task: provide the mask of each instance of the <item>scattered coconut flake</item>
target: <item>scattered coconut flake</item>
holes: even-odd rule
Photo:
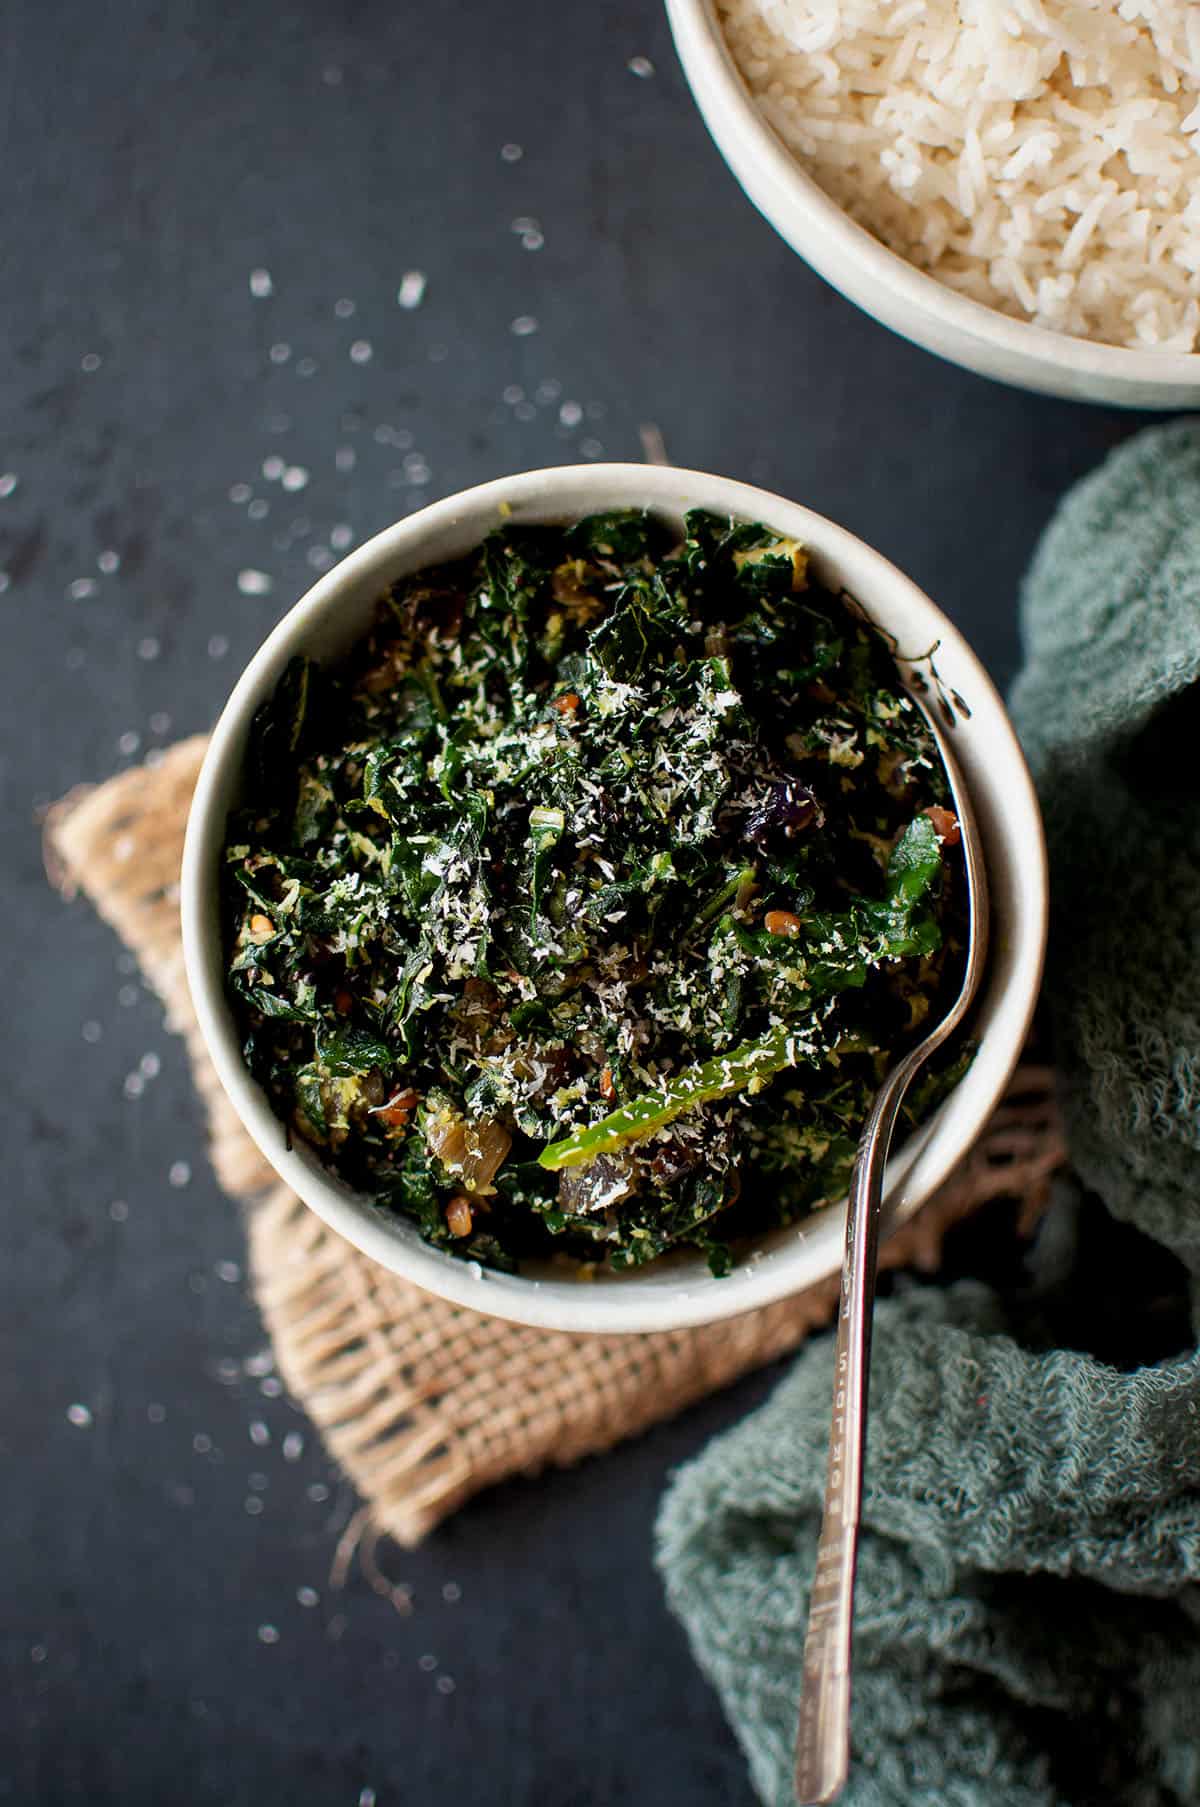
[[[309,472],[305,467],[293,465],[285,468],[281,478],[282,487],[287,491],[295,492],[304,489],[309,481]]]
[[[251,271],[249,278],[249,286],[252,295],[257,298],[266,298],[273,294],[274,287],[270,273],[264,268],[257,268]]]
[[[279,1641],[279,1630],[272,1624],[262,1624],[258,1627],[257,1634],[258,1639],[262,1644],[273,1645]]]
[[[282,1443],[282,1453],[285,1461],[293,1463],[299,1460],[304,1448],[304,1437],[300,1432],[292,1431],[286,1434]]]
[[[538,322],[536,318],[530,315],[519,315],[512,321],[510,330],[515,336],[522,337],[531,335],[538,331]]]
[[[94,595],[97,588],[94,578],[84,576],[77,578],[69,584],[67,594],[72,600],[84,600]]]
[[[168,1182],[175,1190],[184,1188],[189,1184],[191,1177],[191,1169],[187,1162],[180,1160],[171,1164],[168,1173]]]
[[[104,576],[113,575],[119,570],[121,562],[120,556],[114,549],[106,549],[99,554],[97,560],[97,567]]]
[[[93,1414],[86,1405],[76,1402],[68,1406],[66,1413],[68,1421],[77,1428],[89,1428],[93,1422]]]
[[[215,660],[223,658],[228,652],[230,643],[227,637],[223,635],[217,634],[211,636],[207,644],[208,656]]]
[[[404,274],[397,292],[397,302],[400,307],[407,310],[412,310],[420,306],[425,294],[427,283],[425,272],[414,270]]]
[[[510,141],[502,146],[500,152],[501,159],[508,163],[515,163],[521,160],[524,154],[522,145]]]
[[[628,60],[627,67],[630,72],[641,79],[650,79],[655,73],[655,66],[649,58],[643,55],[635,55]]]
[[[12,495],[17,488],[19,480],[17,475],[11,471],[0,474],[0,498],[6,498]]]
[[[373,355],[373,347],[370,341],[361,339],[351,343],[349,355],[352,362],[361,365],[370,361]]]

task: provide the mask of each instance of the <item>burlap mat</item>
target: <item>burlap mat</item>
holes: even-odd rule
[[[208,1062],[187,992],[180,939],[177,884],[186,814],[205,744],[200,736],[176,745],[158,764],[129,770],[99,787],[76,791],[51,811],[46,826],[47,865],[54,883],[67,895],[81,889],[135,955],[187,1046],[209,1118],[213,1164],[222,1187],[246,1204],[252,1280],[283,1379],[363,1498],[372,1528],[410,1546],[473,1493],[507,1476],[571,1462],[627,1438],[790,1349],[830,1319],[838,1288],[836,1278],[798,1297],[708,1328],[656,1335],[578,1336],[522,1328],[444,1303],[383,1270],[335,1235],[282,1185],[241,1127]],[[1027,1222],[1042,1208],[1050,1176],[1065,1158],[1048,1069],[1025,1065],[967,1163],[928,1206],[881,1250],[882,1265],[936,1270],[946,1230],[985,1201],[1004,1195],[1021,1201]]]

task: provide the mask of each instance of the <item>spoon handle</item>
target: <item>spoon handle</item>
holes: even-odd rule
[[[796,1799],[805,1807],[834,1801],[848,1774],[853,1600],[865,1452],[870,1348],[884,1167],[902,1099],[926,1051],[922,1047],[896,1066],[885,1081],[864,1127],[849,1187],[845,1251],[835,1347],[833,1405],[825,1496],[805,1644],[795,1772]]]

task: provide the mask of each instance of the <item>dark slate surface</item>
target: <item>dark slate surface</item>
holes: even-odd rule
[[[238,1214],[212,1183],[181,1050],[100,922],[46,892],[34,818],[44,801],[211,720],[242,660],[309,580],[335,526],[362,538],[421,500],[506,471],[585,456],[638,457],[640,424],[657,423],[676,461],[745,476],[799,497],[857,530],[910,571],[970,633],[1001,680],[1016,663],[1015,583],[1061,490],[1137,422],[1025,396],[959,373],[890,336],[824,288],[757,218],[717,159],[683,88],[659,8],[650,1],[319,5],[318,0],[47,5],[11,0],[0,26],[6,235],[2,430],[0,567],[6,574],[2,778],[8,1173],[2,1293],[3,1584],[0,1792],[21,1803],[496,1803],[748,1803],[743,1763],[662,1602],[650,1562],[651,1523],[667,1472],[762,1395],[761,1378],[605,1460],[479,1499],[417,1553],[390,1559],[415,1601],[404,1618],[356,1577],[338,1598],[326,1586],[332,1550],[353,1506],[297,1411],[262,1385],[262,1331],[242,1280]],[[310,476],[290,493],[261,473],[272,455]],[[419,309],[395,304],[405,271],[427,275]],[[242,482],[270,509],[256,520],[228,494]],[[131,1099],[125,1082],[147,1056],[162,1069]],[[242,594],[243,571],[267,573],[270,593]],[[251,295],[254,269],[270,271],[272,296]],[[299,1460],[282,1457],[289,1430],[305,1436]],[[585,410],[575,428],[558,421],[563,401]]]

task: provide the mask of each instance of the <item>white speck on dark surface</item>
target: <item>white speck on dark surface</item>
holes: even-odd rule
[[[316,360],[310,356],[306,356],[299,359],[295,367],[297,375],[306,379],[316,374],[319,366]]]
[[[130,757],[136,753],[141,743],[141,736],[135,731],[129,730],[120,736],[118,742],[118,750],[123,756]]]
[[[314,1503],[320,1504],[326,1502],[330,1496],[330,1489],[325,1483],[316,1482],[310,1484],[306,1490],[308,1498]]]
[[[364,339],[360,339],[353,342],[349,349],[349,355],[352,362],[361,365],[370,361],[373,355],[373,347],[370,341]]]
[[[275,1375],[269,1375],[260,1381],[259,1390],[261,1395],[268,1398],[279,1398],[283,1391],[282,1382]]]
[[[513,319],[510,330],[515,336],[522,337],[529,336],[537,332],[539,323],[533,315],[519,315]]]
[[[291,1431],[284,1435],[281,1447],[284,1460],[290,1463],[298,1461],[303,1453],[304,1445],[304,1438],[301,1432]]]
[[[159,1402],[151,1402],[146,1409],[146,1417],[149,1422],[157,1425],[165,1422],[167,1415],[166,1406]]]
[[[66,1412],[67,1419],[75,1428],[89,1428],[93,1422],[93,1414],[87,1406],[78,1402],[69,1405]]]
[[[594,438],[587,438],[580,442],[580,450],[583,456],[588,459],[597,459],[603,456],[605,449],[602,443]]]
[[[574,428],[582,422],[583,416],[583,408],[578,402],[569,400],[562,403],[559,412],[559,419],[562,425],[569,428]]]
[[[269,271],[264,268],[255,268],[250,272],[249,281],[250,292],[256,298],[265,298],[271,296],[274,291],[274,285]]]
[[[269,1485],[269,1477],[260,1471],[249,1474],[247,1484],[253,1492],[260,1493],[266,1491]]]
[[[127,1221],[129,1216],[129,1207],[127,1201],[120,1199],[114,1199],[109,1206],[109,1215],[111,1220],[118,1223]]]
[[[642,79],[649,79],[655,75],[655,66],[649,58],[643,55],[635,55],[627,62],[627,67],[631,73]]]
[[[253,1493],[244,1498],[243,1509],[248,1516],[258,1516],[264,1511],[264,1502],[259,1495]]]
[[[131,1100],[142,1096],[145,1089],[145,1083],[140,1073],[133,1072],[125,1076],[123,1084],[124,1095]]]
[[[376,1807],[377,1797],[375,1789],[369,1786],[361,1788],[358,1799],[358,1807]]]
[[[437,1678],[436,1685],[437,1691],[444,1695],[453,1694],[456,1690],[456,1684],[453,1678],[446,1673]]]
[[[136,650],[138,658],[146,662],[150,662],[158,658],[161,648],[159,639],[151,635],[140,638]]]
[[[0,594],[4,594],[11,586],[11,575],[5,571],[0,571]],[[69,649],[67,656],[67,663],[70,668],[71,662],[72,654],[79,649]]]
[[[354,530],[349,524],[337,524],[331,529],[329,537],[331,546],[340,551],[347,549],[354,543]]]
[[[102,359],[98,353],[90,352],[81,356],[80,367],[82,371],[91,375],[101,368]]]
[[[139,991],[135,985],[128,984],[120,987],[117,994],[118,1004],[123,1008],[132,1008],[139,1000]]]
[[[93,1018],[83,1023],[81,1030],[82,1039],[87,1043],[94,1044],[100,1041],[103,1032],[101,1023]]]
[[[333,553],[326,547],[318,544],[309,548],[306,554],[307,563],[316,570],[322,571],[330,568],[335,561]]]
[[[207,1433],[199,1432],[193,1436],[192,1443],[193,1450],[196,1454],[203,1455],[210,1453],[213,1447],[211,1438]]]
[[[397,303],[402,309],[413,310],[420,306],[426,292],[427,280],[425,273],[419,270],[405,272],[397,291]]]
[[[335,469],[340,472],[347,473],[354,470],[357,460],[356,450],[350,446],[341,446],[336,449],[334,457]]]
[[[320,1598],[319,1592],[310,1586],[302,1585],[296,1589],[296,1598],[299,1605],[310,1609],[315,1607],[319,1604]]]
[[[119,553],[113,548],[102,550],[97,559],[97,566],[101,573],[106,576],[113,575],[120,569],[121,561]]]
[[[249,503],[247,510],[247,517],[255,521],[265,519],[269,512],[269,504],[264,498],[256,498]]]
[[[257,1635],[260,1642],[266,1645],[272,1645],[278,1643],[280,1634],[278,1630],[273,1624],[262,1624],[258,1627]]]
[[[502,160],[507,163],[515,163],[520,161],[524,154],[523,148],[519,143],[507,142],[501,147],[500,154]]]
[[[151,1050],[143,1055],[139,1064],[141,1073],[145,1079],[152,1079],[158,1076],[161,1070],[161,1061],[159,1055]]]
[[[264,1421],[260,1420],[251,1421],[248,1433],[252,1443],[259,1447],[267,1445],[271,1440],[270,1429]]]
[[[229,641],[226,635],[217,634],[210,637],[207,644],[207,652],[210,659],[218,660],[226,656],[229,650]]]
[[[276,365],[281,365],[287,362],[292,354],[290,344],[284,341],[277,341],[270,346],[268,355],[271,362]]]
[[[19,479],[16,473],[10,472],[0,473],[0,499],[10,497],[17,488]]]
[[[150,719],[150,734],[169,734],[171,730],[171,719],[165,709],[156,709]]]
[[[262,476],[269,481],[277,481],[282,478],[286,467],[286,461],[277,454],[271,454],[264,459],[261,466]]]
[[[418,1667],[424,1672],[433,1672],[438,1666],[438,1658],[433,1653],[425,1653],[418,1660]]]
[[[274,1354],[270,1346],[265,1346],[244,1360],[242,1365],[246,1374],[256,1378],[270,1374],[274,1367]]]
[[[309,473],[306,468],[298,465],[292,465],[285,468],[280,479],[282,486],[286,491],[294,492],[304,489],[309,483]]]
[[[352,298],[342,297],[335,301],[333,310],[336,318],[343,319],[352,317],[356,311],[356,304]]]
[[[45,1645],[35,1643],[30,1648],[30,1661],[35,1664],[40,1664],[45,1661],[48,1653]]]
[[[97,588],[95,580],[85,576],[74,579],[68,586],[68,596],[73,600],[85,600],[95,595]]]
[[[218,1279],[227,1284],[235,1284],[241,1279],[241,1268],[238,1263],[230,1260],[221,1260],[216,1263],[214,1270]]]
[[[525,399],[525,390],[520,384],[508,384],[502,392],[502,400],[509,405],[514,407]]]
[[[450,1581],[444,1584],[442,1588],[442,1597],[445,1602],[451,1604],[461,1601],[462,1590],[458,1583]]]
[[[172,1188],[181,1189],[187,1186],[191,1179],[191,1169],[187,1161],[179,1160],[171,1164],[168,1173],[168,1182]]]
[[[253,493],[251,486],[243,482],[239,482],[231,485],[228,491],[228,498],[234,504],[240,506],[249,502]]]

